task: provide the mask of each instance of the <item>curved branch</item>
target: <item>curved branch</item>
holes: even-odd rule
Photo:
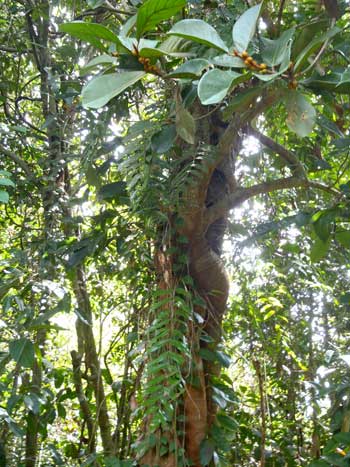
[[[2,153],[9,158],[19,166],[20,166],[27,176],[29,178],[35,181],[37,179],[36,178],[29,166],[23,159],[13,152],[7,149],[1,144],[0,145],[0,152]]]
[[[273,140],[259,131],[249,126],[249,134],[253,136],[263,145],[267,147],[280,156],[287,164],[290,168],[293,174],[298,177],[302,177],[306,178],[306,173],[303,166],[299,160],[292,152],[288,150],[283,146]]]
[[[264,194],[280,190],[295,188],[315,188],[337,196],[342,195],[337,190],[317,182],[310,181],[305,178],[301,178],[293,176],[261,183],[245,188],[241,187],[234,192],[227,195],[215,204],[206,209],[204,216],[204,226],[208,226],[222,217],[227,215],[228,211],[240,205],[245,201],[259,194]]]

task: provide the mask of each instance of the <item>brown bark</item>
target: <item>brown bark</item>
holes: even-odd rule
[[[78,352],[79,358],[85,357],[85,363],[86,367],[89,372],[89,382],[93,389],[96,401],[96,415],[101,437],[103,448],[106,456],[114,455],[115,451],[115,445],[113,441],[104,387],[101,373],[101,369],[92,328],[93,324],[91,307],[89,297],[87,291],[82,267],[78,266],[76,270],[76,276],[73,281],[73,286],[80,313],[83,319],[77,318],[76,326],[78,341]]]
[[[265,467],[265,463],[266,459],[265,455],[266,441],[266,415],[265,396],[265,392],[264,377],[261,370],[261,364],[259,360],[253,360],[253,365],[255,369],[258,380],[259,393],[260,405],[261,430],[261,436],[260,447],[261,451],[260,458],[260,467]]]
[[[56,201],[56,190],[55,169],[56,163],[60,158],[60,141],[54,94],[49,84],[48,73],[50,58],[48,47],[49,9],[49,3],[45,0],[41,5],[42,9],[37,18],[34,26],[32,15],[32,7],[28,5],[28,9],[26,13],[27,27],[36,66],[40,74],[40,97],[42,104],[42,116],[45,121],[49,116],[53,119],[54,123],[48,126],[46,133],[48,145],[47,172],[47,184],[41,187],[41,193],[44,215],[44,239],[46,243],[54,238],[58,223],[57,216],[53,216],[53,207]],[[25,467],[35,467],[39,448],[39,438],[40,414],[29,410],[27,417],[25,448]],[[40,394],[42,382],[42,369],[40,360],[36,359],[32,370],[31,392]],[[54,280],[55,275],[54,260],[52,254],[48,254],[46,269],[43,274],[44,279]],[[36,337],[36,343],[41,352],[45,352],[46,330],[39,330]],[[21,160],[17,161],[28,176],[32,178],[32,173],[29,166]],[[7,152],[6,156],[16,159],[11,153]]]
[[[81,359],[76,351],[72,351],[71,353],[73,372],[73,379],[76,392],[82,414],[83,420],[87,427],[88,433],[88,451],[91,455],[95,450],[95,428],[93,419],[89,405],[88,401],[85,396],[83,388],[81,370]]]
[[[29,410],[27,416],[27,423],[25,443],[25,467],[35,467],[38,451],[39,426],[40,422],[39,414],[35,413],[31,410]],[[36,358],[35,360],[32,372],[32,376],[30,392],[39,395],[40,393],[42,382],[42,371],[41,364]],[[46,336],[46,331],[42,330],[37,333],[36,343],[40,349],[44,347]]]

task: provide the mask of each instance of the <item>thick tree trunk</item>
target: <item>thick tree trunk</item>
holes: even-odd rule
[[[202,306],[195,305],[195,313],[201,316],[201,324],[192,317],[188,324],[187,338],[191,354],[191,376],[183,375],[186,382],[183,393],[183,399],[179,404],[185,419],[184,434],[176,435],[179,426],[174,428],[175,433],[171,433],[170,439],[175,435],[178,445],[184,447],[185,457],[193,467],[202,467],[200,451],[201,444],[207,436],[216,416],[217,407],[212,398],[212,385],[211,378],[220,374],[220,365],[201,358],[201,348],[215,350],[221,339],[222,331],[222,321],[228,297],[229,283],[223,262],[220,258],[222,242],[228,214],[206,226],[203,218],[207,208],[219,200],[228,192],[228,178],[234,174],[225,175],[225,169],[217,169],[215,164],[207,170],[199,181],[194,181],[183,198],[181,209],[178,214],[183,221],[183,225],[177,234],[186,236],[188,240],[187,248],[181,250],[180,254],[187,253],[189,270],[184,273],[190,274],[194,283],[194,293],[201,298]],[[149,451],[143,458],[141,465],[168,467],[176,467],[179,462],[174,453],[162,456],[156,455],[156,449]],[[169,289],[179,282],[170,266],[162,269],[158,268],[159,288]],[[213,152],[218,141],[218,135],[212,139],[210,135],[218,130],[210,127],[210,122],[203,121],[203,128],[199,128],[199,146],[204,143],[213,145]],[[197,112],[204,114],[206,110],[197,106]],[[177,244],[176,234],[171,244]],[[176,254],[173,261],[176,263]]]

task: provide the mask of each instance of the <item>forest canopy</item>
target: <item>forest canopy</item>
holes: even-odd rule
[[[350,273],[350,133],[350,2],[346,0],[120,0],[18,0],[0,1],[0,107],[0,467],[135,467],[252,467],[345,467],[350,465]]]

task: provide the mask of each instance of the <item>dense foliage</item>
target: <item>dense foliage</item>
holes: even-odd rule
[[[350,331],[349,220],[350,5],[348,1],[298,1],[126,0],[122,2],[103,0],[74,1],[22,0],[1,2],[0,167],[0,467],[89,466],[120,467],[139,466],[306,466],[311,467],[348,466],[350,457],[350,389],[348,341]]]

